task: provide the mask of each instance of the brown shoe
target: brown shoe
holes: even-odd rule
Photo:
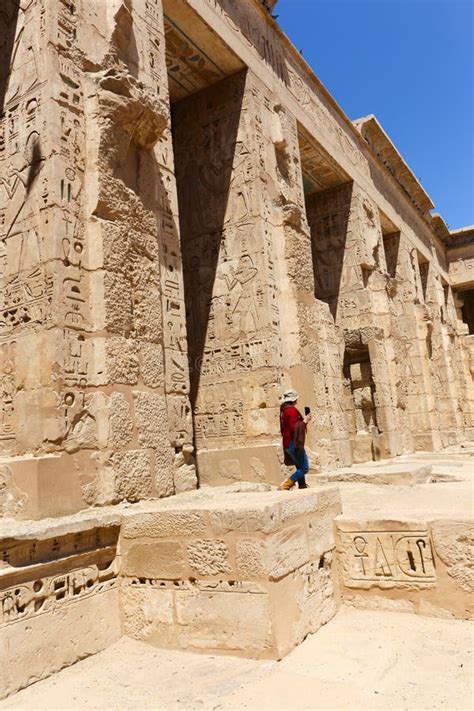
[[[277,488],[280,490],[288,490],[292,489],[295,485],[295,482],[289,478],[282,482],[282,484]]]

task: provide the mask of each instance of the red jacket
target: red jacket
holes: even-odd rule
[[[294,405],[286,405],[281,408],[280,415],[280,426],[283,443],[283,448],[287,449],[293,439],[297,423],[303,421],[303,417]]]

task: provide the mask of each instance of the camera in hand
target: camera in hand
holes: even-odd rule
[[[305,414],[305,416],[309,415],[311,411],[310,407],[309,406],[305,406],[304,410]]]

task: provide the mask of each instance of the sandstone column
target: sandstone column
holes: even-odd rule
[[[182,283],[167,92],[161,4],[152,0],[96,2],[92,0],[37,2],[20,9],[14,42],[8,51],[11,68],[4,102],[2,173],[6,177],[0,185],[2,294],[1,373],[7,375],[8,387],[3,387],[1,442],[15,486],[24,493],[22,514],[37,516],[67,512],[86,506],[172,494],[176,488],[194,486]]]
[[[216,483],[242,479],[279,481],[279,396],[290,384],[302,393],[301,407],[308,403],[316,412],[315,426],[309,438],[309,447],[320,450],[327,461],[348,461],[344,446],[344,419],[341,409],[330,420],[336,398],[326,393],[322,384],[334,376],[325,356],[337,349],[337,341],[326,343],[327,307],[318,310],[314,295],[311,244],[305,216],[296,122],[254,75],[244,72],[177,103],[173,112],[182,241],[184,259],[195,432],[201,481]],[[338,428],[335,434],[330,430],[338,417]]]

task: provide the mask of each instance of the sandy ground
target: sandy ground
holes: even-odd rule
[[[140,642],[125,638],[106,650],[22,691],[0,704],[0,708],[35,711],[117,710],[148,709],[152,710],[221,711],[241,709],[247,711],[300,711],[312,709],[399,710],[451,709],[457,711],[472,710],[474,693],[472,648],[474,624],[467,622],[426,618],[402,613],[356,610],[344,607],[334,619],[317,634],[310,637],[281,662],[257,661],[225,656],[198,655],[156,649]]]
[[[393,465],[408,471],[427,465],[432,467],[433,476],[439,475],[446,477],[446,481],[440,481],[426,484],[382,485],[363,483],[333,482],[340,489],[344,517],[358,519],[390,519],[395,520],[406,519],[428,521],[439,518],[462,520],[472,520],[474,516],[474,451],[464,451],[459,448],[453,452],[423,453],[402,456],[383,462],[373,462],[362,465],[354,465],[345,471],[352,472],[362,471],[367,474],[388,471]],[[310,475],[308,479],[309,485],[318,483],[318,475]]]

